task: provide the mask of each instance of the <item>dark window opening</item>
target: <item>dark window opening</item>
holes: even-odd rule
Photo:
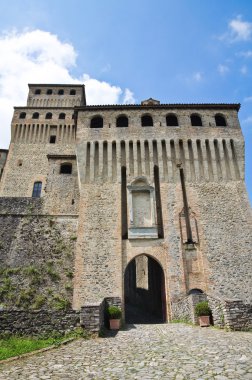
[[[41,89],[36,89],[35,91],[35,95],[37,95],[41,94]]]
[[[75,119],[75,114],[72,114],[72,119]]]
[[[103,118],[99,116],[97,117],[93,117],[95,118],[91,119],[91,123],[90,127],[93,128],[103,128]]]
[[[53,91],[51,90],[53,89],[48,89],[47,91],[47,95],[51,95]]]
[[[52,113],[48,112],[50,113],[47,113],[45,119],[52,119]]]
[[[26,117],[26,113],[25,112],[21,112],[19,116],[20,119],[25,119]]]
[[[39,119],[39,114],[40,113],[36,112],[34,114],[33,112],[32,118],[35,119]]]
[[[50,136],[50,142],[51,144],[55,144],[56,142],[56,137],[57,136],[54,135]]]
[[[143,117],[142,115],[141,121],[142,127],[154,126],[153,125],[153,120],[151,116],[149,115],[144,115]]]
[[[35,198],[39,198],[41,195],[42,186],[42,182],[35,182],[33,188],[32,197]]]
[[[62,90],[58,90],[58,95],[64,95],[64,90],[60,89]]]
[[[227,125],[226,122],[225,118],[221,115],[215,115],[215,120],[216,126],[225,126]]]
[[[125,116],[119,116],[116,121],[116,127],[128,127],[128,118]]]
[[[202,120],[200,116],[196,114],[193,114],[190,116],[191,120],[191,125],[194,126],[202,126]]]
[[[63,163],[65,164],[61,164],[60,169],[60,174],[71,174],[72,172],[72,164],[70,163]]]
[[[59,119],[65,119],[65,115],[66,117],[65,113],[60,113],[59,115]]]
[[[173,114],[170,114],[166,116],[166,125],[169,126],[178,126],[178,121],[177,116]]]
[[[71,91],[70,89],[70,95],[76,95],[76,90],[72,89]]]

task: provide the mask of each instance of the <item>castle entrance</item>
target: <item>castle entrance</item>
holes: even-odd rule
[[[145,254],[138,256],[129,263],[126,269],[124,279],[125,309],[125,317],[126,323],[161,323],[166,321],[165,285],[163,269],[157,261]]]

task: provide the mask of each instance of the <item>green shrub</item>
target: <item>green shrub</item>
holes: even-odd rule
[[[112,319],[120,319],[122,315],[122,313],[121,309],[117,306],[109,306],[107,310],[109,318]]]
[[[40,309],[46,302],[46,297],[42,295],[37,295],[39,296],[36,296],[34,304],[32,305],[33,309]]]
[[[70,279],[72,279],[74,276],[72,271],[67,271],[66,276]]]
[[[70,308],[71,306],[71,305],[70,301],[64,298],[59,295],[55,295],[57,296],[54,296],[53,303],[55,309],[58,310],[66,310]]]
[[[208,304],[208,301],[203,301],[196,304],[195,309],[195,313],[197,317],[204,316],[210,316],[211,314],[211,310]]]
[[[33,265],[29,266],[23,269],[24,274],[28,275],[29,276],[34,276],[39,275],[39,271],[33,266],[31,266]]]
[[[47,272],[50,277],[52,281],[56,282],[60,280],[60,275],[56,272],[50,267],[48,267],[47,270]]]

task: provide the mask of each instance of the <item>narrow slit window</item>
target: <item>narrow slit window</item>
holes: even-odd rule
[[[55,144],[56,142],[56,135],[52,135],[51,137],[50,135],[50,144]]]

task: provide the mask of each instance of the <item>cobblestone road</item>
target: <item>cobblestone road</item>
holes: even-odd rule
[[[177,380],[190,379],[214,379],[218,380],[233,379],[252,380],[252,333],[238,332],[227,332],[211,328],[202,328],[178,324],[164,324],[160,325],[137,325],[125,331],[121,331],[114,337],[100,338],[88,341],[78,340],[60,348],[0,366],[0,379],[9,380],[24,379],[28,380],[65,379],[73,380],[88,379],[102,380],[125,379],[173,379]]]

